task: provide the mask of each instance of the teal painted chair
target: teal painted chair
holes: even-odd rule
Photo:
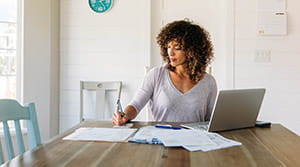
[[[28,140],[29,144],[29,148],[32,149],[36,147],[41,144],[40,133],[38,125],[37,116],[36,117],[35,107],[34,103],[30,103],[23,106],[20,105],[16,100],[8,99],[0,99],[0,121],[3,125],[3,130],[5,141],[7,156],[9,160],[10,160],[15,157],[15,155],[12,142],[8,121],[12,120],[13,121],[15,126],[16,140],[17,145],[18,149],[18,154],[23,154],[25,151],[24,143],[22,133],[21,131],[20,120],[26,120],[27,122],[26,126],[27,130]],[[4,164],[4,159],[2,147],[0,141],[0,166],[3,162]]]

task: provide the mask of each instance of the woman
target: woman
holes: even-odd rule
[[[217,88],[215,80],[211,75],[206,73],[205,71],[213,56],[213,47],[211,43],[209,35],[204,29],[197,25],[185,20],[168,23],[161,31],[157,37],[157,42],[160,47],[162,57],[166,64],[162,66],[154,68],[148,72],[141,87],[133,99],[124,111],[125,115],[123,116],[118,112],[114,113],[112,120],[113,125],[123,125],[128,121],[134,119],[149,100],[149,102],[154,120],[160,122],[193,122],[208,121],[210,118],[215,99],[216,98]]]

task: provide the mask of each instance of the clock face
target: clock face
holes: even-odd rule
[[[108,11],[112,6],[113,0],[89,0],[89,5],[92,10],[98,13],[102,13]]]

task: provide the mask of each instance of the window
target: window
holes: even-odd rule
[[[18,82],[17,84],[18,79],[17,79],[19,71],[17,71],[17,47],[18,27],[17,21],[18,9],[17,4],[18,0],[0,0],[0,98],[9,98],[16,99],[18,94],[17,90]],[[14,127],[14,121],[8,121],[9,126],[13,129]],[[1,131],[3,124],[0,124],[0,131]]]
[[[16,96],[16,24],[17,23],[0,21],[0,81],[1,85],[0,94],[1,98],[15,98]]]
[[[17,48],[17,0],[0,0],[0,98],[16,98],[17,90],[17,56],[16,52]]]

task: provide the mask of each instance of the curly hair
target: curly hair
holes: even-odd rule
[[[203,76],[206,72],[205,73],[207,66],[211,63],[213,56],[213,46],[210,37],[209,33],[203,28],[198,25],[194,24],[190,21],[186,20],[178,20],[180,21],[175,21],[168,24],[164,27],[162,29],[156,38],[158,43],[160,47],[161,55],[163,59],[167,64],[166,68],[172,71],[174,71],[176,67],[171,66],[167,50],[168,43],[175,40],[183,50],[185,52],[186,60],[184,67],[189,77],[192,81],[196,82],[200,81]]]

